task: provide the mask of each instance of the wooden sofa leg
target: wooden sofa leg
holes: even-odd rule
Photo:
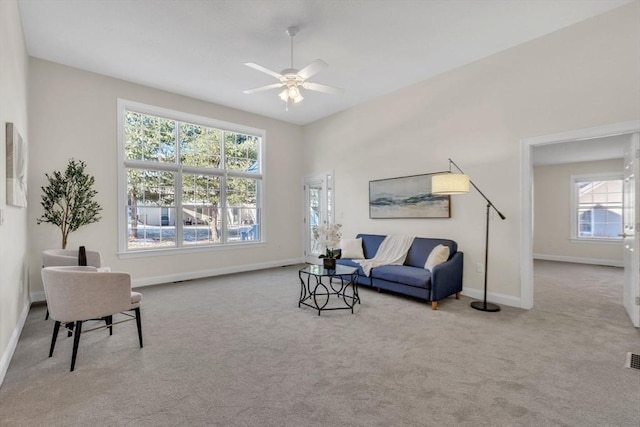
[[[432,310],[437,310],[437,308],[438,302],[436,301],[432,301]]]
[[[460,292],[456,292],[455,294],[455,298],[459,300],[460,298]]]

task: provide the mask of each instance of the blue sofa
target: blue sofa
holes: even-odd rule
[[[454,294],[458,300],[462,289],[463,263],[463,253],[457,250],[457,243],[453,240],[416,237],[413,241],[403,265],[388,265],[372,268],[370,276],[366,276],[359,264],[350,259],[343,258],[336,261],[339,264],[358,268],[357,284],[394,292],[422,299],[432,303],[432,309],[436,310],[439,301]],[[432,249],[439,244],[447,245],[450,250],[449,260],[434,267],[432,273],[423,267]],[[358,234],[356,238],[362,238],[363,251],[365,258],[369,259],[374,257],[380,245],[386,236],[369,234]]]

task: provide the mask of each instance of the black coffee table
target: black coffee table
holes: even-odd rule
[[[324,310],[331,310],[350,309],[352,313],[356,302],[360,303],[356,279],[357,275],[357,268],[339,265],[334,269],[327,269],[320,265],[309,265],[299,270],[299,275],[301,286],[301,290],[299,302],[299,306],[304,305],[318,310],[318,316]],[[330,304],[330,299],[335,302]],[[342,300],[343,304],[338,300]],[[327,283],[323,282],[324,279]]]

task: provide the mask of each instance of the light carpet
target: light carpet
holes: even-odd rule
[[[143,288],[142,318],[145,347],[139,350],[134,321],[116,326],[112,337],[104,330],[82,335],[75,372],[69,373],[72,340],[61,333],[53,358],[47,358],[53,321],[45,321],[45,306],[32,307],[0,392],[0,426],[507,426],[638,426],[640,415],[640,372],[623,368],[626,351],[640,352],[640,332],[633,328],[621,304],[622,269],[542,261],[535,265],[535,309],[528,311],[504,306],[499,313],[485,313],[469,308],[470,298],[444,300],[434,312],[426,302],[360,288],[361,303],[352,315],[349,311],[324,312],[321,316],[308,307],[298,308],[299,284],[296,266]]]

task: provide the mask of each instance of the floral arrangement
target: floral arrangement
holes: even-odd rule
[[[339,224],[328,224],[321,226],[316,226],[314,229],[314,237],[320,246],[326,249],[325,254],[319,255],[319,258],[332,258],[330,259],[340,258],[341,251],[338,247],[340,242],[341,234],[340,229],[343,225]]]

